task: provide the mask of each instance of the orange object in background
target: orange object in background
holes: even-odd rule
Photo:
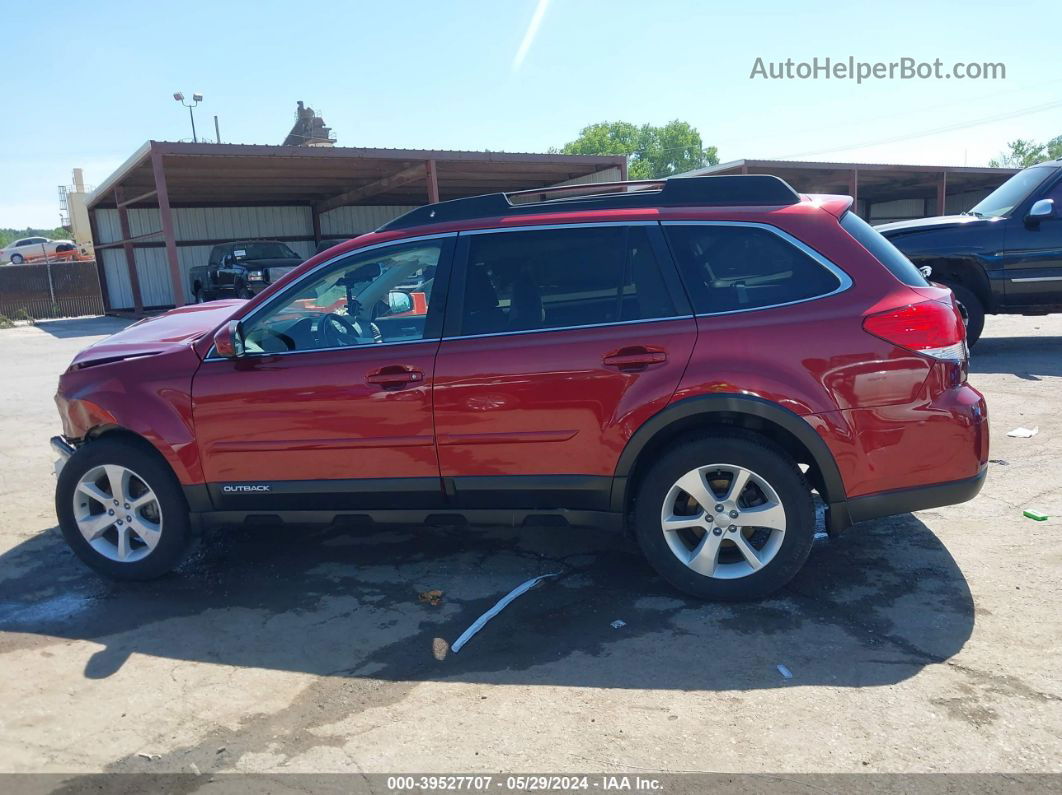
[[[427,294],[423,292],[411,292],[410,294],[413,304],[413,308],[408,312],[390,315],[390,317],[400,317],[423,316],[427,316],[428,307]]]

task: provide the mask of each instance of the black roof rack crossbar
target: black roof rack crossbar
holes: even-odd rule
[[[723,175],[605,183],[588,183],[481,195],[429,204],[412,210],[381,226],[377,231],[382,232],[433,224],[537,212],[547,209],[581,210],[667,206],[784,206],[799,203],[800,197],[794,189],[780,178],[768,175]],[[558,194],[557,198],[546,198]]]

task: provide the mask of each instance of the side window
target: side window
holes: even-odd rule
[[[766,229],[748,226],[696,224],[665,225],[665,231],[697,313],[702,314],[748,310],[800,301],[831,293],[841,285],[840,279],[820,263],[780,236]]]
[[[853,212],[849,211],[843,215],[840,223],[843,228],[897,278],[905,285],[919,287],[928,286],[928,282],[915,265],[892,243],[879,232]]]
[[[354,255],[331,265],[325,270],[312,272],[278,296],[259,314],[245,322],[244,334],[248,353],[275,353],[319,350],[423,339],[437,269],[444,249],[452,244],[449,239],[437,239],[378,249]]]
[[[221,257],[221,247],[214,246],[211,250],[208,263],[210,267],[215,267],[219,264]]]
[[[665,285],[644,227],[603,226],[477,234],[469,236],[469,250],[459,334],[466,335],[549,329],[671,317],[677,313]]]
[[[1059,179],[1052,187],[1045,192],[1043,198],[1053,199],[1055,207],[1055,214],[1058,215],[1062,214],[1062,179]]]
[[[21,239],[16,241],[13,245],[15,247],[21,247],[29,244],[31,242],[26,239]]]

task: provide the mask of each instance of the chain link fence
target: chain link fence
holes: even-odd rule
[[[94,260],[40,264],[8,265],[0,267],[0,314],[9,319],[43,319],[104,314],[104,307],[97,269]]]

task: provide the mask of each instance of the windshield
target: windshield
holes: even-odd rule
[[[1055,170],[1049,167],[1033,167],[1024,170],[1014,175],[970,210],[969,214],[979,217],[990,218],[1005,216],[1012,212],[1026,197]]]
[[[298,258],[297,254],[284,244],[279,242],[250,242],[245,244],[241,244],[234,249],[238,260],[251,260],[277,258]]]

